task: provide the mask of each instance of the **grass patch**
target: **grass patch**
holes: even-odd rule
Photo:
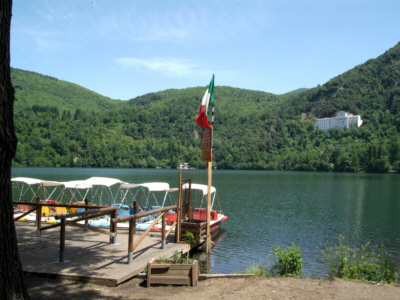
[[[271,275],[268,266],[268,264],[260,261],[258,262],[252,263],[248,268],[243,271],[238,271],[237,274],[253,274],[257,277],[266,277]]]

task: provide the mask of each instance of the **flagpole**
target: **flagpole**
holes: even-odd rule
[[[211,200],[211,177],[212,171],[211,173],[212,167],[212,162],[207,162],[207,167],[208,185],[207,204],[207,218],[206,241],[206,253],[210,253],[211,251],[211,243],[210,224],[210,220]]]
[[[211,161],[207,162],[207,173],[208,183],[207,204],[207,218],[206,239],[206,253],[209,254],[211,253],[211,240],[210,225],[210,221],[211,201],[211,192],[212,172],[212,158]],[[211,127],[211,132],[213,131],[214,119],[214,103],[212,106],[212,120],[211,124],[212,128]],[[212,157],[212,148],[210,149],[211,153],[211,159]],[[213,77],[214,79],[214,75],[213,73]]]

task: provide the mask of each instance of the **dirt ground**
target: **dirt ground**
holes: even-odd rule
[[[32,299],[61,299],[65,300],[74,299],[175,299],[188,299],[192,300],[201,299],[252,299],[400,299],[400,286],[355,282],[336,279],[332,280],[326,279],[260,278],[216,278],[199,281],[197,287],[177,286],[153,286],[147,289],[145,280],[139,279],[132,279],[116,287],[108,287],[91,284],[86,284],[65,280],[45,279],[26,275],[25,281]]]

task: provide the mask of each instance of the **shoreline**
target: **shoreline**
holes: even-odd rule
[[[398,285],[390,284],[376,284],[338,279],[299,279],[287,277],[217,278],[200,280],[197,287],[181,286],[153,286],[147,289],[145,280],[138,278],[134,278],[115,287],[108,287],[96,285],[92,283],[82,283],[65,280],[42,278],[28,275],[24,277],[31,299],[54,299],[62,295],[64,300],[83,298],[90,299],[187,299],[193,300],[210,298],[217,299],[342,299],[399,299],[400,289]]]

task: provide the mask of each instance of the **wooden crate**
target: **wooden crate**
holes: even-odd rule
[[[205,239],[206,235],[206,227],[207,223],[205,221],[197,220],[186,220],[181,223],[181,238],[186,232],[190,232],[193,233],[196,244],[198,244]]]
[[[166,264],[156,264],[154,258],[147,264],[147,288],[152,284],[182,285],[197,286],[199,269],[198,268],[198,263],[195,259],[192,264],[172,264],[173,260],[168,260]]]

